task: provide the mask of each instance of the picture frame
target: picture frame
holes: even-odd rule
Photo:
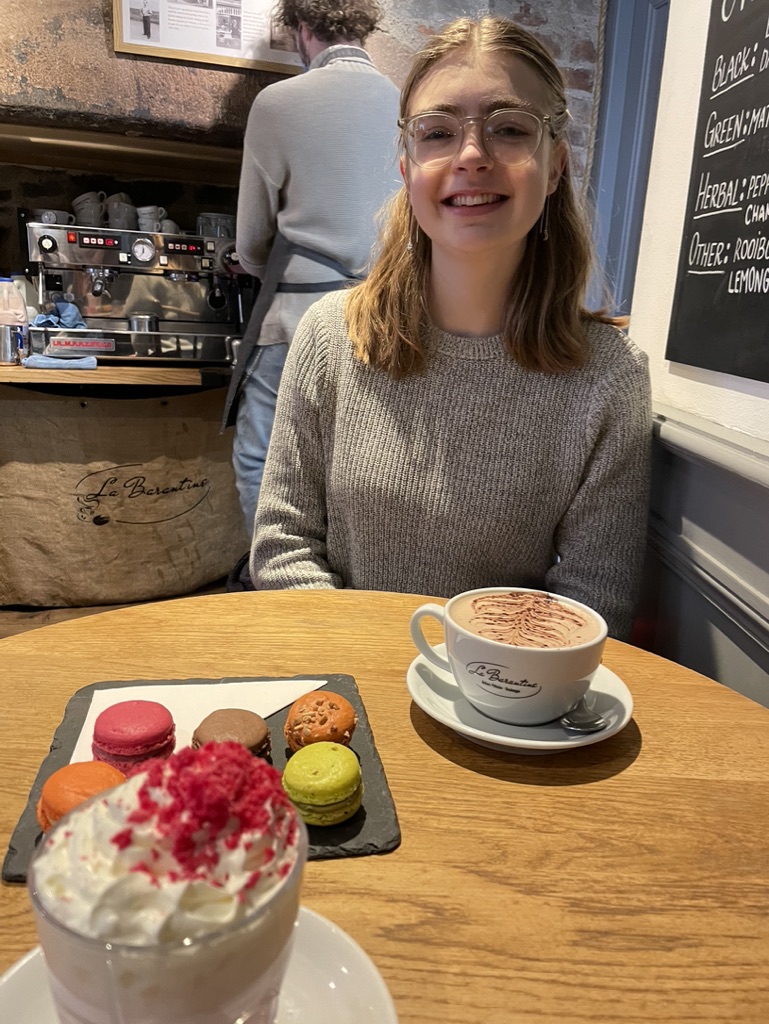
[[[304,69],[292,35],[283,25],[278,25],[272,13],[276,0],[113,0],[113,31],[115,52],[154,57],[162,59],[210,64],[222,67],[253,68],[288,74],[297,74]]]

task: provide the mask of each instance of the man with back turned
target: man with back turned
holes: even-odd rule
[[[239,352],[230,387],[225,421],[236,425],[233,460],[240,499],[248,530],[252,530],[282,368],[300,316],[324,293],[344,287],[363,276],[376,235],[376,213],[401,184],[397,166],[398,89],[377,70],[362,45],[382,16],[374,0],[280,0],[274,18],[292,32],[307,72],[266,87],[254,99],[246,128],[238,201],[236,247],[243,268],[261,280],[261,288]]]

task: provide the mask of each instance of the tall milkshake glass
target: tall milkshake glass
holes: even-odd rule
[[[101,937],[95,937],[67,919],[66,903],[73,893],[57,891],[59,883],[46,870],[45,859],[51,850],[77,833],[84,808],[105,798],[102,793],[63,819],[41,842],[28,871],[28,886],[54,1001],[61,1024],[274,1024],[279,990],[287,966],[299,904],[302,874],[307,852],[307,831],[298,818],[291,851],[294,861],[270,888],[248,903],[246,911],[224,925],[217,922],[220,910],[210,886],[190,885],[175,905],[175,912],[201,917],[201,905],[211,927],[188,937],[138,944],[106,940],[108,916],[120,914],[114,905],[99,910],[98,903],[88,919],[100,921]],[[162,884],[157,893],[136,894],[138,913],[163,914],[164,893]],[[131,872],[116,883],[129,889],[137,881]],[[124,893],[115,898],[120,906],[133,897]],[[75,883],[76,899],[81,899],[81,888]],[[115,891],[109,889],[109,903]]]

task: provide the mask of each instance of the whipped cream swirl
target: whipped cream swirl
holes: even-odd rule
[[[179,942],[216,931],[247,915],[287,877],[297,858],[299,837],[296,813],[280,784],[280,773],[237,743],[209,744],[197,750],[184,748],[167,761],[152,762],[147,770],[74,810],[45,840],[35,862],[35,884],[42,903],[56,920],[84,936],[133,945],[151,945]]]

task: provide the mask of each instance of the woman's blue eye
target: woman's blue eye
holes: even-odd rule
[[[419,137],[421,141],[442,141],[454,137],[454,134],[448,129],[444,127],[436,128],[438,127],[424,131]]]
[[[512,123],[506,123],[493,126],[490,133],[495,137],[503,139],[511,139],[526,138],[531,134],[530,131],[518,124]]]

